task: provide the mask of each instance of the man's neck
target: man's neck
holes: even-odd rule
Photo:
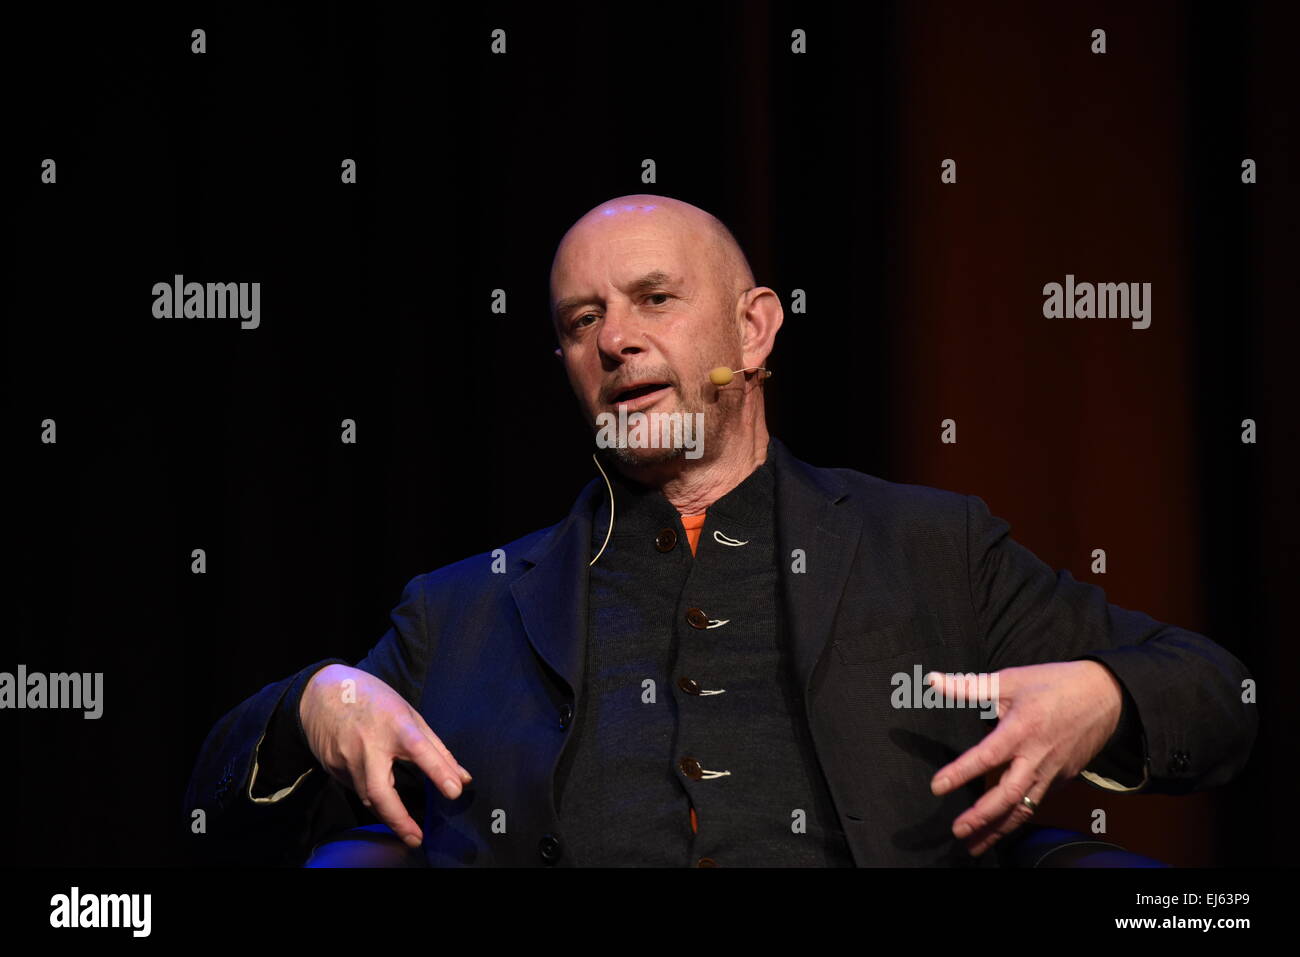
[[[681,515],[698,515],[739,485],[766,461],[769,436],[764,424],[760,420],[755,428],[732,436],[720,453],[706,462],[697,462],[681,459],[635,471],[620,470],[636,481],[658,488]]]

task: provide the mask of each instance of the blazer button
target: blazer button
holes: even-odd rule
[[[691,608],[687,610],[686,618],[687,622],[694,628],[701,630],[707,629],[709,620],[708,615],[698,608]]]
[[[560,726],[562,730],[567,728],[573,716],[573,709],[571,705],[567,703],[560,708],[559,716]]]
[[[708,857],[701,857],[697,862],[697,867],[716,867],[717,865],[713,858]]]
[[[693,780],[701,780],[703,776],[703,771],[702,767],[698,761],[692,757],[687,756],[679,760],[678,767],[687,777]]]
[[[684,676],[679,678],[677,683],[679,688],[684,692],[689,694],[696,695],[700,695],[700,684],[691,678]]]
[[[560,840],[556,835],[548,833],[541,838],[539,842],[539,853],[542,859],[548,864],[553,864],[558,861],[562,854],[562,846]]]
[[[658,551],[666,553],[672,550],[675,546],[677,542],[677,534],[673,528],[664,528],[656,534],[655,542],[655,546]]]

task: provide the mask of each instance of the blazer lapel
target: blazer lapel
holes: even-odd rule
[[[772,437],[770,451],[775,481],[778,568],[786,607],[784,619],[789,630],[793,667],[799,685],[806,697],[812,673],[825,648],[861,533],[861,521],[847,509],[836,508],[848,495],[845,485],[829,470],[815,469],[795,458],[783,444]],[[798,570],[796,548],[802,551],[803,571]]]
[[[588,578],[591,544],[591,524],[597,498],[605,492],[603,482],[593,481],[582,491],[569,515],[536,543],[520,559],[530,566],[510,587],[528,638],[536,653],[564,680],[575,695],[581,685],[586,633]]]

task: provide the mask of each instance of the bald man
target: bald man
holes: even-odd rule
[[[395,863],[436,866],[991,866],[1002,862],[987,851],[1026,822],[1051,788],[1079,775],[1105,790],[1179,793],[1224,784],[1243,768],[1257,729],[1254,706],[1242,703],[1243,663],[1207,638],[1107,603],[1102,590],[1053,571],[1012,539],[979,498],[802,463],[766,431],[763,396],[769,357],[784,314],[777,294],[756,282],[736,239],[716,217],[680,200],[638,193],[593,207],[564,234],[551,265],[551,305],[559,356],[595,442],[598,473],[562,522],[486,554],[410,579],[385,636],[356,667],[328,658],[264,689],[219,721],[206,742],[187,795],[187,814],[203,806],[210,822],[205,843],[299,860],[345,787],[412,850]],[[612,441],[599,423],[637,415],[702,422],[699,455],[671,442]],[[348,841],[348,863],[395,864],[381,837],[373,847]],[[317,848],[311,863],[329,864],[334,843]],[[424,806],[420,826],[406,808]]]

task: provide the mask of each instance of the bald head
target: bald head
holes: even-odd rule
[[[755,281],[748,261],[732,233],[717,217],[691,204],[669,197],[650,194],[631,194],[606,201],[588,211],[567,231],[557,247],[551,270],[551,313],[556,318],[558,287],[591,247],[620,241],[656,244],[676,254],[680,260],[704,269],[718,299],[729,306],[743,292],[754,287]]]
[[[591,424],[599,443],[609,440],[603,431],[611,417],[643,413],[699,423],[701,459],[691,462],[681,445],[648,444],[605,445],[619,467],[642,481],[666,484],[683,482],[695,489],[677,507],[708,504],[700,489],[730,488],[762,460],[768,446],[762,404],[762,378],[750,372],[724,388],[710,379],[712,369],[753,370],[764,364],[783,316],[778,296],[767,287],[756,287],[748,262],[729,230],[716,217],[686,202],[658,195],[634,194],[610,200],[585,213],[565,234],[556,251],[550,278],[552,315],[561,357],[584,419]],[[711,476],[700,486],[692,476]]]

